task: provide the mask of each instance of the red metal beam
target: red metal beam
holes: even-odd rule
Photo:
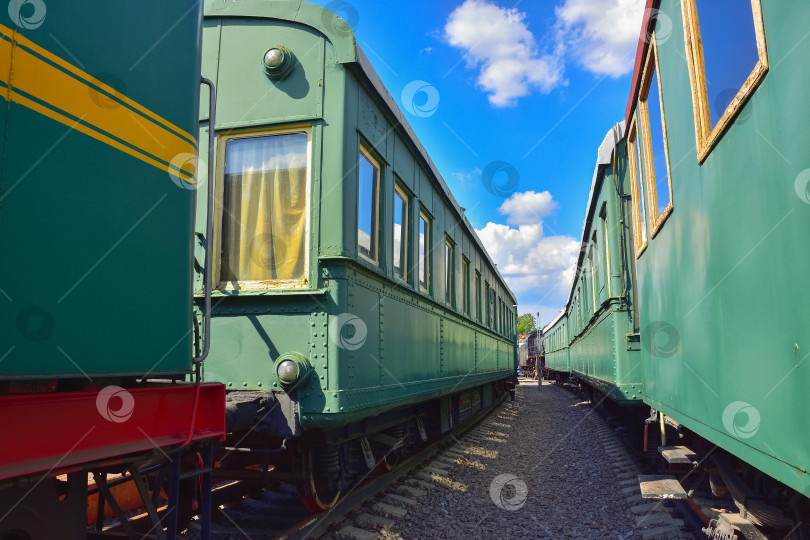
[[[100,461],[117,461],[121,456],[184,444],[194,440],[208,439],[223,440],[225,435],[225,387],[221,384],[166,384],[158,386],[127,389],[108,385],[99,391],[14,395],[0,396],[0,480],[40,472],[52,474],[71,468],[75,469],[85,463]]]
[[[626,128],[629,128],[631,119],[635,109],[640,88],[643,64],[650,44],[648,38],[651,33],[651,23],[654,24],[658,9],[661,0],[647,0],[636,54],[630,94],[626,110]]]

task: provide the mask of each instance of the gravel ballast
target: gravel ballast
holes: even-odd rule
[[[517,388],[517,401],[504,403],[498,410],[461,438],[459,442],[404,478],[386,492],[404,494],[403,487],[419,490],[415,505],[401,504],[408,513],[403,517],[390,515],[393,524],[381,528],[369,527],[370,531],[387,540],[424,538],[471,539],[642,539],[635,523],[639,516],[632,513],[626,488],[605,445],[605,423],[590,405],[561,387],[548,383],[540,385],[535,381],[525,381]],[[355,512],[323,538],[358,538]]]

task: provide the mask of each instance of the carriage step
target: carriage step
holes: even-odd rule
[[[669,464],[690,464],[697,458],[697,454],[693,452],[686,446],[659,446],[658,451]]]
[[[642,498],[647,499],[687,499],[688,495],[679,482],[674,476],[666,475],[639,475],[638,477]]]

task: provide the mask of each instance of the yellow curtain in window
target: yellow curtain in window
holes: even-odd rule
[[[226,153],[222,230],[221,280],[226,282],[247,281],[285,281],[305,279],[305,263],[307,152],[307,136],[302,133],[230,140],[227,144]]]

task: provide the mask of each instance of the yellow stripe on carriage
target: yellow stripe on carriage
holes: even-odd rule
[[[193,138],[172,124],[103,83],[72,66],[21,36],[0,25],[0,32],[5,39],[0,38],[0,81],[6,84],[3,97],[8,101],[16,102],[75,129],[130,155],[192,183],[194,182],[194,160],[187,160],[189,155],[197,156],[197,148]],[[183,171],[168,166],[180,155]],[[8,39],[37,52],[41,57],[12,43]],[[25,94],[47,103],[49,108],[29,98]],[[64,68],[69,74],[56,67],[42,57]],[[104,89],[109,95],[100,93],[94,86]],[[110,103],[109,107],[102,105],[106,101]],[[131,105],[135,111],[123,104]]]

